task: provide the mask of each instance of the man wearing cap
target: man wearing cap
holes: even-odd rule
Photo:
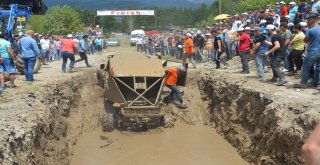
[[[65,73],[66,73],[66,68],[67,60],[70,59],[70,61],[71,61],[69,66],[70,68],[70,72],[73,72],[75,60],[75,56],[74,55],[76,51],[77,47],[77,43],[71,38],[73,37],[72,34],[68,34],[67,37],[68,38],[60,39],[60,40],[62,44],[62,50],[61,48],[63,61],[62,66],[62,72]]]
[[[298,7],[297,7],[295,2],[290,2],[289,5],[290,9],[289,12],[289,16],[290,20],[288,21],[293,22],[294,20],[294,18],[298,10]]]
[[[192,36],[189,32],[188,34],[187,32],[186,37],[182,37],[184,40],[184,46],[183,44],[184,51],[183,62],[185,66],[187,59],[189,59],[189,60],[192,64],[195,69],[196,67],[196,66],[195,62],[193,58],[194,52],[194,44],[192,38]]]
[[[239,34],[239,36],[236,36],[235,40],[239,41],[238,50],[241,60],[242,65],[242,69],[243,69],[241,73],[245,74],[249,74],[250,73],[248,61],[248,56],[250,53],[250,43],[251,39],[249,35],[250,34],[245,33],[244,28],[241,27],[237,30]]]
[[[195,53],[196,59],[199,63],[200,62],[204,59],[202,59],[201,55],[203,52],[203,48],[205,43],[204,38],[201,34],[201,31],[197,31],[197,35],[194,37]]]
[[[91,67],[91,65],[89,65],[88,60],[86,53],[88,50],[87,43],[86,45],[88,37],[87,35],[84,35],[80,41],[79,40],[78,49],[80,57],[80,59],[76,60],[75,63],[79,62],[84,60],[86,65],[86,67]]]
[[[285,6],[285,2],[282,1],[278,4],[280,4],[281,12],[280,16],[283,16],[281,17],[288,15],[289,11],[287,7]]]
[[[101,36],[97,36],[99,37],[96,39],[95,38],[96,49],[97,47],[97,51],[101,56],[102,52],[102,48],[103,40],[102,41]]]
[[[286,49],[283,37],[279,34],[277,34],[276,27],[273,25],[267,25],[266,29],[267,29],[269,35],[271,35],[271,42],[267,41],[264,42],[271,46],[273,47],[268,51],[264,53],[266,54],[264,55],[270,56],[271,54],[271,65],[273,73],[273,76],[271,80],[273,82],[277,81],[278,82],[274,84],[278,86],[279,86],[283,85],[288,82],[285,79],[284,75],[280,69],[281,60],[282,62],[286,56]]]
[[[309,73],[310,69],[316,64],[316,69],[314,78],[317,86],[317,89],[320,90],[320,36],[320,27],[317,23],[317,19],[318,19],[317,15],[311,15],[309,16],[307,21],[309,29],[306,31],[304,42],[308,44],[307,53],[305,58],[303,62],[301,79],[299,87],[306,88],[308,87],[307,82],[308,84]]]
[[[232,24],[228,24],[227,26],[227,30],[225,32],[225,36],[226,50],[227,60],[229,60],[233,58],[235,54],[235,46],[236,48],[235,44],[234,37],[235,30],[233,29],[232,28]]]
[[[137,48],[137,52],[143,52],[143,39],[141,35],[139,35],[137,40],[136,43]]]
[[[27,81],[33,82],[34,80],[33,74],[34,72],[34,68],[37,58],[41,56],[41,53],[38,47],[36,40],[33,39],[34,35],[34,33],[32,30],[28,30],[27,32],[27,36],[20,39],[19,44],[19,49],[21,53],[21,58],[23,59],[24,63],[24,70],[26,82]]]
[[[308,17],[312,14],[312,7],[309,5],[306,6],[306,11],[302,16],[302,21],[306,21]]]
[[[165,84],[171,91],[169,96],[167,98],[168,101],[174,100],[174,95],[175,95],[177,99],[180,103],[180,108],[187,108],[187,106],[185,102],[183,101],[181,92],[177,86],[177,84],[178,78],[186,74],[186,68],[183,66],[177,66],[179,67],[175,67],[167,68],[165,71],[166,75]]]
[[[269,50],[269,46],[264,42],[267,40],[267,36],[263,34],[261,27],[255,27],[254,30],[254,40],[253,40],[255,45],[250,53],[250,56],[254,54],[255,58],[255,62],[259,80],[263,80],[265,76],[265,68],[264,70],[265,64],[265,57],[264,59],[265,53]]]

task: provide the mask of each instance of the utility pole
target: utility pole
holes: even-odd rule
[[[219,0],[219,14],[221,14],[221,0]]]

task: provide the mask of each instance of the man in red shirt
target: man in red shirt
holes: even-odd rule
[[[282,1],[278,4],[280,4],[281,12],[281,17],[283,17],[287,15],[288,15],[289,11],[289,9],[285,6],[285,2]]]
[[[186,73],[186,69],[184,66],[181,66],[177,67],[172,67],[165,70],[166,74],[165,85],[170,89],[171,89],[170,95],[166,98],[168,101],[173,100],[173,99],[174,94],[180,103],[180,108],[187,108],[187,106],[185,102],[183,101],[180,90],[179,89],[176,84],[177,84],[178,78]]]
[[[76,42],[72,39],[72,34],[68,34],[66,39],[60,39],[60,40],[62,44],[62,50],[61,48],[63,61],[62,66],[62,72],[66,73],[66,68],[67,60],[70,59],[70,61],[71,61],[69,66],[70,68],[70,72],[74,72],[73,71],[75,60],[75,56],[74,56],[77,46]]]
[[[242,69],[243,69],[241,73],[245,74],[249,74],[251,72],[249,71],[248,58],[247,60],[249,53],[250,55],[250,42],[251,38],[250,38],[249,34],[245,33],[245,29],[241,27],[240,26],[237,31],[239,35],[234,39],[239,41],[238,50],[241,60],[242,65]]]

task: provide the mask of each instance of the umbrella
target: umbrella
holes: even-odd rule
[[[217,15],[214,19],[215,20],[222,20],[230,17],[230,15],[226,14],[219,14],[221,15]]]

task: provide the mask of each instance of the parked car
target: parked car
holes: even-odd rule
[[[108,38],[107,41],[107,46],[120,46],[120,40],[116,38]]]

